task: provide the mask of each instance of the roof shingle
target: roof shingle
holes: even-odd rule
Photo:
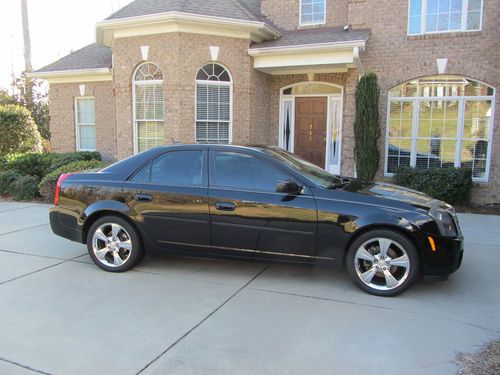
[[[105,68],[112,68],[112,53],[109,47],[98,45],[94,43],[72,53],[62,58],[57,61],[38,70],[36,72],[40,73],[75,70],[81,70]]]
[[[282,31],[282,36],[278,39],[266,41],[258,44],[254,44],[251,49],[269,48],[276,47],[282,47],[328,43],[342,42],[357,41],[361,40],[366,41],[368,38],[370,30],[366,29],[357,29],[345,31],[343,28],[333,27],[335,28],[322,28],[287,31]]]
[[[113,20],[125,18],[143,16],[168,12],[180,12],[211,16],[254,21],[261,21],[260,12],[260,0],[160,0],[136,0],[108,17],[106,20]]]

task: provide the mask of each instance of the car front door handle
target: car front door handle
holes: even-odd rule
[[[149,202],[153,200],[153,197],[149,195],[145,194],[135,194],[133,197],[134,200],[140,202]]]
[[[236,207],[236,205],[232,203],[226,202],[220,202],[215,204],[216,209],[220,211],[234,211]]]

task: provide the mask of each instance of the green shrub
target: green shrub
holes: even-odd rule
[[[18,171],[12,170],[8,170],[6,171],[0,172],[0,196],[4,196],[9,194],[11,184],[20,177],[21,177],[21,175]]]
[[[53,197],[57,181],[61,175],[65,173],[78,172],[91,169],[103,168],[107,165],[105,163],[99,160],[91,160],[87,161],[78,161],[67,164],[62,166],[48,174],[41,180],[38,186],[41,195],[45,198],[50,199]]]
[[[38,184],[39,180],[33,176],[22,176],[17,178],[14,182],[10,184],[9,189],[9,193],[14,199],[18,201],[23,200],[31,200],[35,198],[39,195],[38,188]]]
[[[473,185],[472,180],[472,171],[468,169],[454,168],[444,168],[422,169],[407,167],[400,167],[395,172],[395,182],[400,185],[423,192],[436,199],[442,200],[451,204],[465,205],[469,202]]]
[[[378,146],[378,140],[380,136],[379,105],[379,96],[380,90],[376,73],[368,73],[362,77],[358,83],[355,94],[356,111],[355,115],[354,128],[355,142],[354,149],[357,177],[362,180],[373,180],[378,169],[380,156]]]
[[[23,175],[29,175],[37,177],[39,180],[49,173],[61,167],[70,163],[80,161],[101,160],[101,155],[97,152],[69,152],[67,153],[35,153],[15,154],[7,156],[4,156],[5,161],[4,168],[5,170],[14,169],[18,171]],[[2,161],[0,158],[0,171],[2,168]]]
[[[61,167],[69,164],[75,162],[81,161],[102,160],[100,152],[94,152],[80,151],[78,152],[71,152],[58,154],[54,154],[52,162],[50,167],[50,171],[53,171]]]
[[[31,116],[30,112],[26,109],[17,105],[0,105],[0,154],[9,154],[19,152],[39,152],[42,150],[41,137],[36,125]]]
[[[36,177],[40,180],[43,176],[50,172],[50,167],[55,154],[43,153],[28,153],[12,156],[7,163],[7,169],[14,169],[18,171],[23,175],[28,175]]]

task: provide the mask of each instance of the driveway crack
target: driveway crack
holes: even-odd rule
[[[45,372],[41,370],[38,370],[33,368],[10,360],[0,357],[0,361],[2,361],[18,367],[20,367],[34,372],[40,374],[48,375],[52,375],[51,373]]]
[[[167,348],[159,355],[152,360],[147,365],[137,372],[137,375],[142,373],[155,362],[168,352],[178,344],[217,312],[230,301],[239,294],[249,285],[266,271],[269,269],[270,265],[267,265],[234,293],[227,299],[199,322],[186,332]]]

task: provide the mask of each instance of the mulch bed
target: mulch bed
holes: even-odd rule
[[[496,375],[500,374],[500,339],[499,341],[495,341],[489,344],[477,352],[472,354],[466,353],[460,353],[456,356],[461,368],[458,373],[460,375]]]
[[[476,206],[469,207],[468,205],[467,207],[461,206],[454,206],[457,212],[462,213],[480,214],[489,215],[500,215],[500,207],[499,203],[494,205]]]

